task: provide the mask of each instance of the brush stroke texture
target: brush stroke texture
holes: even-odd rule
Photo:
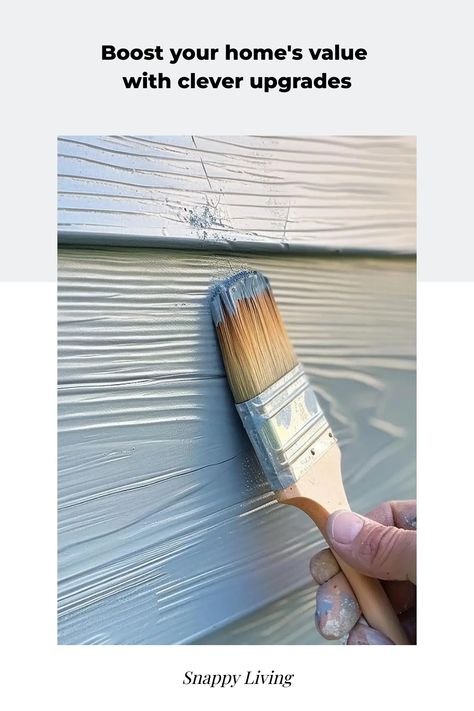
[[[199,639],[192,644],[219,645],[233,645],[258,644],[265,645],[311,644],[340,644],[340,641],[331,641],[315,635],[315,602],[316,590],[313,582],[309,585],[292,593],[237,621]]]
[[[71,136],[59,138],[59,243],[162,246],[261,251],[315,251],[328,250],[415,253],[415,138],[402,136],[376,137],[203,137]]]
[[[277,643],[323,642],[308,632],[309,558],[323,542],[303,513],[275,503],[240,425],[225,378],[210,315],[208,290],[215,281],[243,268],[261,269],[270,278],[291,338],[343,447],[344,478],[353,508],[364,512],[385,498],[401,498],[414,495],[415,309],[415,265],[413,259],[347,258],[222,254],[180,250],[60,248],[59,256],[59,640],[63,644],[138,644],[198,642],[225,626],[235,641]],[[299,624],[278,625],[274,612],[288,599],[297,601],[291,620],[303,615]],[[248,625],[248,617],[261,608],[260,623]]]

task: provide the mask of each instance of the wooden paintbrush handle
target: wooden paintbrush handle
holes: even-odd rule
[[[409,642],[397,616],[379,580],[363,575],[346,564],[333,552],[339,564],[350,584],[356,596],[363,614],[370,626],[384,634],[396,644],[406,646]]]
[[[304,476],[291,486],[276,492],[279,502],[296,506],[310,516],[325,538],[327,521],[331,512],[340,509],[349,509],[340,474],[340,452],[335,444],[324,457]],[[379,580],[363,575],[345,563],[333,552],[353,590],[363,614],[370,626],[384,634],[396,644],[404,645],[409,644],[407,637],[393,608]]]

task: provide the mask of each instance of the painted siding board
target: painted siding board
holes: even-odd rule
[[[60,643],[134,644],[177,643],[222,639],[226,632],[237,643],[320,643],[316,635],[311,640],[307,618],[310,593],[307,561],[322,541],[301,512],[276,505],[239,423],[226,382],[209,313],[209,290],[213,282],[244,266],[263,270],[271,280],[291,338],[341,442],[347,491],[354,507],[363,512],[386,497],[401,498],[414,495],[415,309],[415,263],[407,257],[390,259],[213,253],[180,250],[61,248],[59,254],[59,621]],[[275,621],[282,608],[306,621],[283,628]],[[192,144],[183,140],[183,145],[167,144],[178,158]],[[398,155],[395,145],[381,141],[385,152]],[[299,143],[288,142],[291,160]],[[126,150],[142,152],[140,140]],[[251,617],[259,609],[261,624]]]
[[[411,137],[329,137],[325,138],[241,137],[87,137],[59,138],[59,213],[58,222],[60,243],[128,245],[213,249],[290,252],[328,250],[415,253],[415,139]]]

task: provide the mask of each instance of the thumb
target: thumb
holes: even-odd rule
[[[337,511],[330,515],[327,525],[327,537],[329,545],[340,558],[354,568],[369,576],[385,580],[409,580],[416,585],[416,532],[383,525],[349,511]]]

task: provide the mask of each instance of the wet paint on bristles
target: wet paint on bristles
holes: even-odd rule
[[[230,386],[237,403],[244,402],[260,394],[267,388],[294,368],[298,364],[267,278],[258,271],[242,271],[230,277],[215,287],[211,302],[211,310]]]
[[[268,279],[261,273],[257,271],[249,271],[245,270],[237,273],[220,282],[214,289],[211,302],[211,310],[214,322],[216,326],[224,319],[224,314],[232,315],[236,313],[238,302],[244,299],[254,298],[263,291],[270,290],[270,285]]]

